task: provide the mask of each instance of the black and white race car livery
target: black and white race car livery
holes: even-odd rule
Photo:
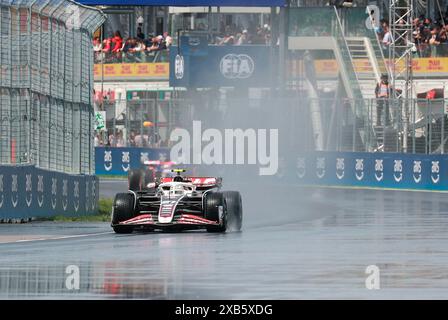
[[[222,179],[213,177],[184,177],[179,175],[186,170],[173,170],[178,176],[161,178],[157,181],[148,184],[136,183],[130,179],[138,179],[135,175],[130,176],[129,186],[144,186],[137,188],[130,188],[129,192],[117,194],[114,201],[112,216],[112,227],[116,233],[130,233],[137,229],[178,231],[196,229],[205,229],[209,232],[225,232],[230,229],[237,231],[241,230],[242,224],[242,201],[240,193],[236,191],[221,191]]]

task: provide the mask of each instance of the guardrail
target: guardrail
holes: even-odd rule
[[[47,217],[59,215],[70,216],[82,216],[95,214],[98,208],[99,188],[99,184],[98,180],[95,176],[85,175],[72,175],[39,169],[34,166],[0,166],[0,221],[7,222],[11,220],[26,220],[32,218],[43,217]]]

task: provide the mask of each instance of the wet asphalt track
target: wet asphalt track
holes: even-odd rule
[[[267,299],[348,298],[363,299],[416,298],[448,298],[448,194],[415,192],[287,188],[282,190],[282,197],[290,200],[281,209],[271,200],[258,207],[248,207],[246,203],[254,203],[266,198],[243,189],[245,204],[244,232],[221,234],[208,234],[203,232],[165,233],[138,233],[130,235],[114,235],[106,223],[58,223],[42,222],[20,225],[0,225],[0,298],[40,298],[92,299],[109,298],[181,299]],[[380,269],[381,290],[366,290],[365,285],[365,267],[376,264]],[[70,264],[80,268],[80,290],[70,291],[65,286],[66,274],[65,269]],[[114,194],[124,188],[124,182],[103,182],[101,184],[102,195]]]

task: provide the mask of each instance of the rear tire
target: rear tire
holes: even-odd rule
[[[162,177],[162,172],[158,171],[155,173],[155,179],[156,181],[160,181]]]
[[[208,232],[212,232],[217,233],[217,232],[224,233],[227,229],[227,212],[225,199],[223,193],[217,192],[206,195],[204,213],[205,211],[205,218],[209,220],[219,222],[220,220],[219,207],[222,207],[223,212],[221,221],[219,225],[213,226],[207,226],[206,229]]]
[[[128,189],[132,191],[140,191],[142,188],[142,170],[138,169],[130,169],[128,172]]]
[[[144,169],[142,173],[142,180],[143,182],[142,189],[148,190],[147,185],[150,183],[154,183],[155,181],[154,175],[154,171],[151,169]]]
[[[236,191],[227,191],[223,192],[226,203],[228,213],[227,213],[229,221],[227,225],[236,231],[240,231],[242,227],[243,210],[242,207],[242,199],[240,193]]]
[[[118,223],[131,219],[135,217],[134,206],[134,202],[135,200],[133,194],[129,193],[120,193],[115,196],[113,207],[112,218],[112,227],[115,232],[120,234],[127,233],[132,233],[134,228],[133,226],[127,225],[121,225]]]

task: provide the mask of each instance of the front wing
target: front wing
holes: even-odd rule
[[[149,227],[160,228],[169,228],[174,226],[183,227],[181,226],[190,227],[195,226],[200,227],[211,226],[220,224],[218,222],[209,220],[192,214],[181,214],[174,217],[170,223],[161,223],[154,219],[153,214],[142,214],[133,218],[119,223],[119,225],[145,226]]]

